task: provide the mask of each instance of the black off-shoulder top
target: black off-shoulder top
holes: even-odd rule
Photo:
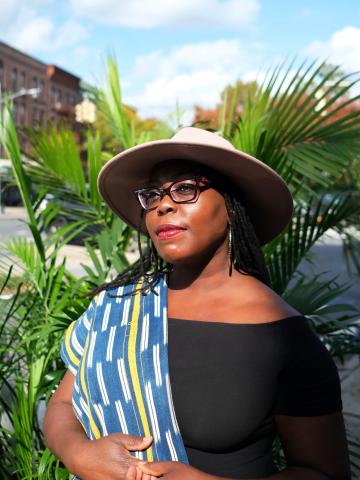
[[[276,430],[273,416],[279,414],[295,416],[315,416],[342,411],[340,380],[336,366],[329,352],[312,329],[306,318],[302,316],[294,316],[268,323],[253,324],[210,322],[169,318],[169,365],[174,406],[190,464],[209,474],[239,479],[266,477],[276,472],[272,454],[272,445]]]

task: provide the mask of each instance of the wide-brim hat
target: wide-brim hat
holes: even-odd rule
[[[259,160],[237,149],[228,141],[219,135],[202,129],[191,127],[186,127],[181,129],[169,140],[152,141],[135,146],[120,153],[107,162],[100,171],[98,179],[98,185],[99,191],[106,203],[117,216],[133,228],[138,229],[141,217],[141,207],[134,194],[135,190],[144,187],[148,181],[152,170],[159,163],[166,160],[177,159],[190,160],[214,169],[231,180],[232,184],[238,188],[261,245],[265,244],[274,238],[289,224],[293,211],[293,203],[291,194],[285,181],[271,168]],[[140,229],[143,233],[148,234],[143,224]]]

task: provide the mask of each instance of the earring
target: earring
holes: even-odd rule
[[[229,227],[228,242],[228,249],[229,267],[229,276],[233,275],[232,274],[233,260],[233,253],[232,238],[231,223],[229,223]]]
[[[153,269],[154,270],[155,270],[157,262],[156,253],[157,253],[154,245],[152,241],[150,239],[150,262]]]

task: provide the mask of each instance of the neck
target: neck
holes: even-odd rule
[[[227,243],[225,243],[210,257],[199,259],[198,257],[196,262],[191,262],[184,264],[175,264],[172,271],[169,275],[169,289],[176,290],[191,289],[193,292],[198,291],[202,291],[212,289],[217,285],[222,285],[225,281],[229,282],[229,260],[227,250]]]

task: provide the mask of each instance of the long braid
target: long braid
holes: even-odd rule
[[[221,188],[224,198],[229,217],[232,236],[232,258],[235,270],[243,274],[248,274],[253,276],[267,285],[271,286],[270,276],[264,258],[260,244],[252,223],[241,200],[239,198],[238,193],[234,188],[230,188],[227,182],[227,188]],[[144,253],[142,249],[140,228],[137,232],[137,240],[140,258],[133,264],[111,281],[91,290],[86,296],[93,297],[102,291],[135,283],[143,277],[144,281],[140,290],[142,294],[146,295],[149,291],[156,293],[154,288],[159,281],[162,275],[171,271],[172,266],[164,261],[158,254],[149,237],[147,240],[147,248]],[[109,297],[117,297],[112,295],[108,292]],[[140,222],[143,222],[143,213]],[[136,293],[132,291],[132,296]]]
[[[234,268],[241,273],[244,273],[252,275],[270,287],[270,276],[264,258],[258,238],[256,234],[252,223],[244,207],[237,196],[225,192],[223,193],[229,217],[233,245],[232,250]]]

